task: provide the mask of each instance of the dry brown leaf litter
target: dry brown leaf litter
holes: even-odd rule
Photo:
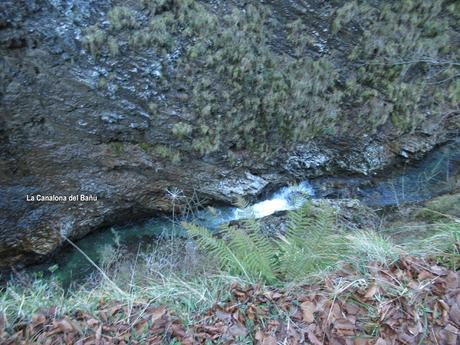
[[[236,285],[232,287],[232,299],[215,305],[204,315],[196,315],[193,324],[186,328],[174,314],[164,306],[148,306],[140,304],[131,307],[112,301],[101,301],[94,315],[78,310],[71,314],[57,319],[55,307],[37,313],[26,323],[18,323],[13,330],[7,329],[5,317],[0,315],[0,330],[1,344],[76,344],[80,345],[131,344],[169,344],[175,339],[184,345],[212,342],[226,344],[236,344],[238,339],[248,337],[255,344],[265,345],[288,344],[386,345],[417,344],[452,345],[460,344],[460,272],[450,271],[429,261],[411,257],[403,257],[390,267],[374,264],[368,268],[372,275],[365,280],[358,273],[344,269],[331,276],[320,284],[303,286],[290,290],[264,289],[259,286],[241,287]]]

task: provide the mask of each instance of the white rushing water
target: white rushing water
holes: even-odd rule
[[[272,214],[276,212],[295,209],[299,207],[308,199],[314,196],[314,192],[313,188],[309,182],[305,181],[300,184],[284,187],[266,199],[244,208],[233,207],[208,210],[199,214],[199,221],[196,222],[203,226],[214,228],[221,224],[236,220],[251,218],[261,218]]]
[[[306,200],[314,195],[314,191],[311,185],[307,182],[299,183],[301,184],[285,187],[271,196],[269,199],[258,202],[244,209],[236,208],[234,210],[234,220],[251,217],[260,218],[267,216],[279,211],[291,210],[300,207]]]

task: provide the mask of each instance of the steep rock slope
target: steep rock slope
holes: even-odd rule
[[[404,5],[408,14],[422,14],[414,25],[421,25],[419,56],[402,51],[400,60],[390,60],[390,67],[378,68],[399,46],[388,52],[380,46],[372,47],[374,56],[368,56],[366,31],[386,48],[398,37],[380,37],[382,28],[372,24],[377,17],[377,22],[396,23],[394,7],[373,7],[364,2],[350,9],[341,0],[326,4],[320,1],[244,2],[144,1],[7,0],[0,3],[0,145],[0,268],[44,259],[61,245],[63,236],[77,239],[98,228],[155,213],[168,212],[185,198],[194,195],[203,202],[231,202],[237,196],[255,197],[275,183],[282,184],[290,179],[331,174],[371,174],[405,159],[417,158],[449,138],[458,128],[458,72],[455,51],[436,46],[426,50],[434,41],[454,47],[458,44],[458,20],[453,2]],[[27,202],[27,196],[38,195],[89,195],[97,197],[97,201]],[[426,11],[441,14],[441,23],[427,15]],[[424,102],[433,92],[437,92],[435,102]],[[356,19],[370,18],[357,26]],[[389,86],[386,73],[393,75]]]

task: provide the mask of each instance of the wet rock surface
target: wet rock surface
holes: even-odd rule
[[[285,169],[293,175],[301,177],[313,177],[322,176],[330,174],[336,174],[341,171],[349,174],[368,175],[377,173],[387,166],[389,162],[395,160],[395,155],[383,144],[376,142],[357,142],[352,146],[348,140],[341,142],[339,141],[327,143],[317,144],[300,145],[290,153],[285,165]]]
[[[97,62],[82,47],[82,31],[97,21],[104,21],[104,15],[111,6],[110,1],[36,0],[14,1],[6,0],[0,6],[0,155],[0,268],[40,261],[62,245],[62,236],[78,239],[100,228],[170,211],[174,203],[174,196],[167,192],[175,188],[185,197],[196,194],[208,203],[229,203],[239,196],[255,198],[275,184],[280,185],[292,180],[334,174],[371,174],[390,166],[401,159],[418,158],[448,138],[448,130],[442,127],[420,136],[416,134],[391,141],[382,136],[358,141],[354,138],[337,139],[300,146],[293,151],[280,154],[276,159],[263,163],[256,159],[247,159],[235,169],[221,157],[202,156],[183,149],[171,133],[171,126],[177,119],[189,116],[173,100],[160,112],[150,112],[148,103],[151,98],[164,99],[165,89],[158,84],[163,69],[171,68],[167,61],[159,61],[152,51],[146,50]],[[52,202],[27,201],[27,195],[77,195],[96,196],[98,201]],[[282,9],[290,14],[298,12],[297,7],[286,6]],[[175,151],[181,153],[180,159],[173,159]],[[176,95],[180,90],[167,91]]]

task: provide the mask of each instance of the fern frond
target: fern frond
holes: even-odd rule
[[[311,223],[310,232],[321,233],[334,231],[336,223],[336,219],[335,212],[331,208],[327,207],[321,207],[317,212],[315,219]]]
[[[296,210],[289,212],[288,216],[288,220],[286,238],[292,245],[302,245],[304,241],[307,231],[311,226],[312,218],[311,220],[312,207],[311,202],[307,202]]]
[[[196,242],[198,246],[201,250],[214,256],[223,270],[230,270],[233,266],[234,259],[234,255],[231,250],[223,239],[217,238],[208,230],[206,228],[189,223],[182,223],[182,226],[186,229],[188,233]]]
[[[260,221],[253,219],[247,219],[242,222],[242,230],[246,232],[251,239],[255,244],[258,250],[259,254],[269,261],[272,268],[275,263],[275,256],[274,249],[275,251],[274,245],[272,240],[268,238],[265,234],[262,233],[260,225]]]
[[[229,227],[228,232],[230,239],[229,245],[235,254],[243,264],[247,272],[254,278],[264,280],[268,282],[273,282],[277,280],[274,270],[275,261],[273,254],[273,247],[266,237],[259,232],[251,231],[247,232],[242,229],[237,229],[233,227]]]
[[[222,226],[223,238],[218,238],[204,228],[190,224],[184,225],[190,235],[196,239],[199,247],[217,258],[222,269],[251,278],[268,282],[275,282],[281,278],[292,280],[301,279],[308,275],[333,266],[338,260],[342,259],[349,248],[346,237],[341,235],[336,226],[335,214],[331,209],[323,208],[313,211],[311,203],[308,202],[300,208],[289,213],[289,221],[286,234],[277,242],[273,241],[262,233],[259,221],[253,218],[242,221],[240,227]]]
[[[279,244],[279,274],[284,276],[285,279],[294,280],[301,278],[307,275],[329,267],[333,265],[342,258],[347,248],[345,243],[346,239],[337,232],[335,215],[332,209],[326,208],[319,208],[313,215],[311,202],[307,202],[300,209],[290,212],[289,217],[289,222],[286,235]]]

